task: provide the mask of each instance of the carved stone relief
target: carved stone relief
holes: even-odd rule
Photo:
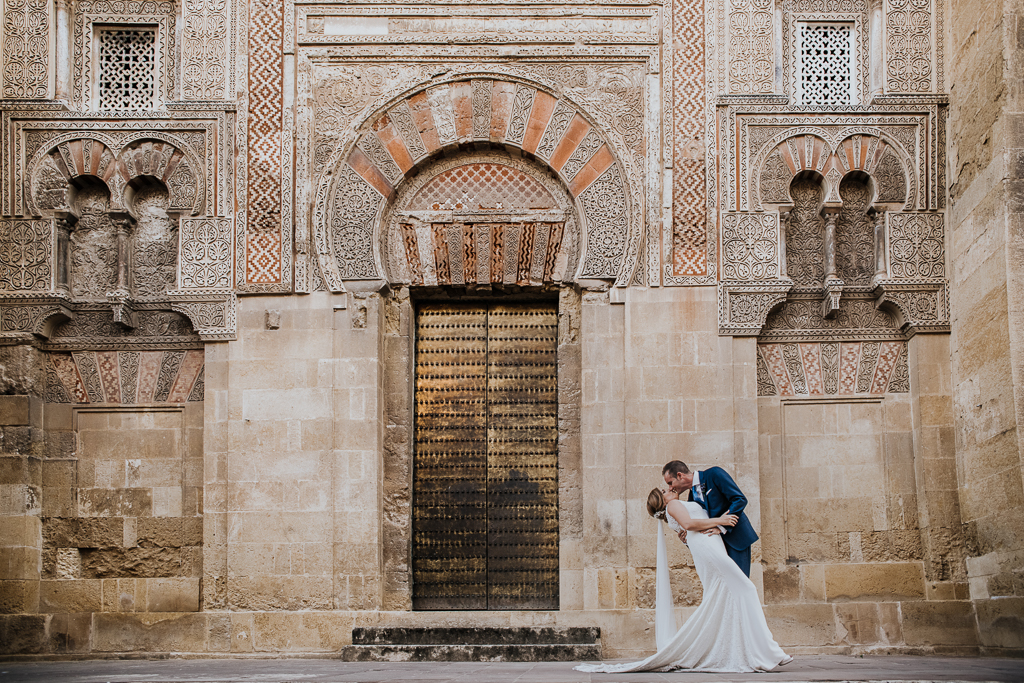
[[[773,18],[774,4],[772,0],[735,0],[729,4],[729,92],[735,94],[761,94],[773,92],[775,71]]]
[[[96,61],[94,53],[94,25],[155,25],[157,29],[157,67],[160,75],[154,79],[157,84],[157,100],[161,102],[172,100],[176,91],[176,79],[177,63],[176,58],[175,3],[161,0],[78,0],[74,3],[73,68],[73,102],[86,111],[98,109],[98,97],[94,85],[97,81],[92,72]]]
[[[867,183],[859,179],[848,177],[842,181],[839,187],[839,194],[843,202],[836,227],[836,263],[838,276],[848,286],[867,286],[875,271],[874,234],[873,221],[866,215],[870,205],[870,193]]]
[[[761,280],[777,277],[779,273],[778,254],[778,214],[769,214],[726,214],[723,220],[722,237],[723,277],[729,280]]]
[[[944,229],[944,216],[939,214],[892,213],[888,215],[890,274],[896,278],[921,278],[928,279],[945,277]]]
[[[886,0],[884,9],[885,17],[885,51],[886,91],[890,93],[925,93],[933,91],[932,23],[932,3],[927,0]]]
[[[786,258],[788,275],[797,287],[821,287],[824,282],[824,222],[819,211],[823,200],[821,183],[809,178],[800,178],[792,183],[790,190],[794,204],[786,232]]]
[[[1,67],[3,76],[2,97],[7,98],[40,99],[47,98],[51,73],[50,56],[50,3],[45,0],[3,0],[4,17],[2,38],[3,50]]]
[[[47,354],[46,401],[52,403],[76,403],[137,404],[194,402],[203,400],[204,350],[198,349],[183,351],[80,351],[72,353],[54,352]]]
[[[49,290],[53,286],[52,256],[54,247],[53,228],[50,220],[37,220],[0,219],[0,290],[11,291]]]
[[[117,289],[118,280],[117,273],[118,266],[117,233],[118,227],[109,215],[109,196],[106,188],[98,183],[92,183],[78,190],[76,197],[76,206],[78,218],[71,236],[71,292],[74,297],[89,300],[105,300],[107,293]]]
[[[132,291],[136,297],[158,297],[164,295],[168,289],[174,289],[177,271],[178,232],[176,223],[167,215],[168,195],[165,189],[148,183],[134,193],[133,209],[136,217],[133,236]]]
[[[228,46],[228,32],[230,20],[227,0],[184,0],[182,47],[182,78],[181,91],[182,99],[205,101],[223,99],[227,93],[227,79],[229,68],[227,60]]]

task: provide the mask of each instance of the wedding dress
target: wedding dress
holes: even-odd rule
[[[682,627],[676,632],[668,581],[667,557],[663,530],[659,524],[658,561],[656,584],[656,638],[659,652],[642,661],[622,664],[586,664],[574,667],[578,670],[595,673],[689,670],[707,672],[765,672],[791,660],[771,636],[755,586],[727,554],[720,535],[709,536],[695,531],[688,532],[687,541],[703,591],[703,601]],[[708,519],[708,515],[697,502],[683,502],[692,519]],[[666,522],[675,533],[683,530],[669,514]]]

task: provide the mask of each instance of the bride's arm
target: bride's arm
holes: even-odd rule
[[[666,509],[667,513],[673,517],[681,527],[688,531],[702,531],[720,526],[735,526],[737,519],[735,515],[727,514],[720,517],[708,519],[695,519],[691,518],[682,502],[677,500],[672,500],[668,502]]]

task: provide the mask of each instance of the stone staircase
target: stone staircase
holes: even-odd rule
[[[476,662],[500,662],[588,661],[601,660],[600,627],[552,627],[410,628],[382,627],[378,628],[354,628],[352,632],[352,645],[343,648],[339,654],[344,661]]]

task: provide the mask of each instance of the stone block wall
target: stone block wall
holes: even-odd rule
[[[1024,50],[1021,29],[1024,16],[1020,2],[950,1],[950,43],[951,47],[950,170],[952,291],[951,304],[952,329],[951,346],[957,482],[968,551],[966,568],[982,646],[993,653],[1024,646],[1024,483],[1022,460],[1024,456],[1024,277],[1024,97],[1021,86]]]

